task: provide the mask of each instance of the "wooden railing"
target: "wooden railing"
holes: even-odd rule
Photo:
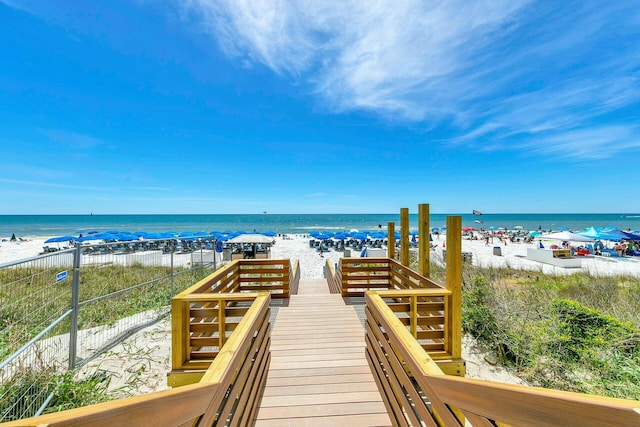
[[[290,281],[289,288],[289,295],[296,295],[298,292],[299,283],[300,279],[300,272],[299,261],[295,260],[291,265]]]
[[[288,259],[267,259],[265,260],[235,260],[195,284],[183,292],[179,296],[188,294],[207,293],[258,292],[266,291],[270,293],[273,298],[288,298],[290,290],[290,281],[291,265]]]
[[[103,426],[107,427],[119,425],[140,426],[195,426],[200,427],[218,425],[250,425],[254,420],[266,378],[270,359],[269,346],[269,310],[270,295],[265,292],[246,296],[254,300],[217,356],[205,371],[193,377],[196,383],[174,389],[75,409],[7,423],[6,427],[25,426]],[[208,295],[212,303],[219,301],[218,295]]]
[[[388,411],[394,425],[403,426],[425,425],[430,426],[460,426],[464,425],[481,426],[509,425],[526,426],[560,426],[569,425],[592,426],[640,426],[640,402],[591,396],[582,394],[503,384],[462,378],[446,375],[412,333],[411,329],[420,325],[420,317],[411,310],[411,319],[405,320],[398,317],[393,305],[389,306],[386,301],[394,302],[396,296],[412,298],[411,304],[420,312],[419,299],[423,296],[428,297],[438,292],[432,289],[415,291],[396,291],[370,292],[366,294],[366,328],[367,358]]]
[[[327,281],[330,293],[336,294],[341,293],[340,280],[337,274],[335,269],[334,264],[331,260],[326,260],[325,264],[323,268],[323,272],[324,276]]]
[[[334,274],[334,280],[341,284],[341,292],[343,297],[362,297],[366,291],[373,290],[402,289],[442,288],[442,286],[428,278],[422,276],[409,268],[390,258],[341,258],[338,269]]]

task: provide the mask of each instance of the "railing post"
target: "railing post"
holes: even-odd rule
[[[73,265],[72,290],[71,301],[71,312],[69,340],[69,370],[75,369],[76,365],[78,332],[79,302],[80,280],[81,250],[81,245],[78,241],[75,246],[75,249]]]
[[[419,204],[418,220],[419,224],[419,271],[422,276],[429,278],[430,276],[430,235],[429,212],[429,204]]]
[[[219,352],[225,343],[226,339],[226,317],[225,312],[226,304],[226,300],[220,299],[218,302],[218,317],[219,323],[218,321],[219,331]]]
[[[409,208],[401,208],[400,212],[401,230],[401,264],[407,267],[409,266]]]
[[[393,259],[395,259],[395,223],[393,222],[388,222],[387,229],[388,227],[388,232],[387,236],[388,242],[388,258]]]
[[[462,247],[461,228],[462,220],[461,216],[448,216],[446,219],[446,288],[453,293],[447,298],[446,311],[446,327],[445,347],[453,359],[458,359],[462,357],[461,344],[462,328],[461,324],[462,298]]]
[[[416,340],[417,338],[417,320],[418,316],[417,309],[417,296],[414,295],[410,297],[410,331],[412,335]]]

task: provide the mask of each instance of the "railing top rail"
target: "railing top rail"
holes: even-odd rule
[[[31,262],[39,260],[58,256],[62,254],[71,253],[75,253],[76,247],[72,248],[61,250],[55,252],[44,254],[33,257],[18,260],[0,264],[0,269],[7,268],[14,266]]]
[[[285,266],[290,265],[290,260],[286,259],[269,259],[267,260],[234,260],[222,267],[212,274],[204,278],[177,295],[177,297],[182,298],[190,294],[201,293],[201,291],[209,288],[212,283],[225,279],[234,274],[239,274],[243,267],[254,265],[281,265]]]
[[[421,289],[400,289],[386,290],[368,291],[368,293],[376,294],[384,298],[402,297],[411,296],[445,296],[452,295],[452,291],[442,288],[423,288]]]
[[[8,427],[65,426],[101,426],[124,425],[182,425],[200,417],[207,409],[211,397],[220,385],[216,384],[197,383],[176,389],[166,390],[138,396],[77,408],[55,413],[10,422],[1,425]]]
[[[446,403],[485,418],[513,425],[534,426],[540,425],[544,421],[545,425],[620,426],[633,426],[640,425],[640,402],[636,401],[603,397],[571,392],[555,390],[449,376],[443,377],[430,377],[426,380],[436,389],[439,396]]]
[[[186,300],[194,302],[205,301],[217,301],[221,300],[244,301],[248,301],[256,299],[259,293],[254,292],[250,293],[194,293],[183,296],[182,297],[178,296],[174,297],[174,299]]]
[[[335,269],[334,264],[331,260],[327,259],[325,262],[325,268],[328,268],[330,273],[331,277],[334,277],[335,275]]]

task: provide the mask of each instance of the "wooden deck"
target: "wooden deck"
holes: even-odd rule
[[[271,335],[271,361],[266,385],[255,425],[259,427],[270,426],[391,426],[390,421],[365,358],[364,329],[353,307],[346,305],[339,294],[330,294],[326,279],[301,279],[298,295],[291,295],[288,306],[279,308]]]

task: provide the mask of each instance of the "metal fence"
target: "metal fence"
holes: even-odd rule
[[[87,363],[140,329],[152,324],[168,314],[172,296],[214,271],[221,261],[219,254],[191,242],[169,241],[128,242],[88,246],[82,245],[20,261],[0,265],[0,422],[38,415],[47,407],[63,374]]]

